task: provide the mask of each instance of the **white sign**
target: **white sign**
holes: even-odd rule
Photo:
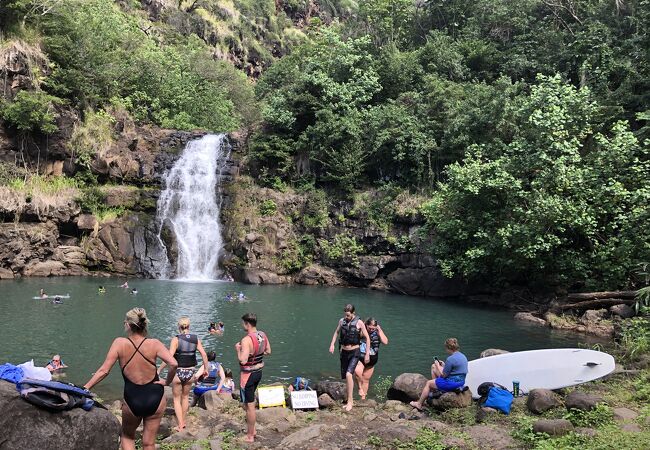
[[[283,386],[267,386],[263,387],[259,387],[258,389],[259,407],[261,408],[279,406],[286,406]]]
[[[316,391],[291,391],[291,404],[293,409],[318,409],[319,407],[317,395]]]

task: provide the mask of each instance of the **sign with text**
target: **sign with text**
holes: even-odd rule
[[[319,407],[317,395],[316,391],[291,391],[291,404],[293,409],[318,409]]]
[[[265,386],[263,387],[259,387],[258,390],[259,407],[262,408],[280,406],[286,406],[284,391],[284,386]]]

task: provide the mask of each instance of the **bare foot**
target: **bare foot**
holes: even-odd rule
[[[348,412],[353,408],[353,404],[352,403],[348,403],[343,406],[343,409]]]
[[[176,427],[173,429],[177,432],[180,432],[184,430],[186,427],[186,425],[182,425],[181,427],[180,425]]]
[[[360,399],[363,400],[367,399],[366,398],[366,395],[365,394],[361,395],[363,394],[358,394],[360,395]]]
[[[244,441],[248,443],[253,443],[255,439],[255,435],[251,436],[247,435],[244,437]]]
[[[412,401],[408,404],[419,411],[422,411],[422,405],[420,404],[416,401]]]

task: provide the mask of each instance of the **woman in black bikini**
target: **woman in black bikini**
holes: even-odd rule
[[[154,450],[156,436],[166,405],[164,394],[164,386],[171,384],[176,372],[177,362],[165,346],[159,340],[146,338],[148,321],[145,309],[135,308],[127,312],[124,324],[128,338],[119,337],[114,340],[102,365],[83,388],[90,389],[104,379],[109,373],[115,362],[119,360],[124,380],[124,401],[122,405],[122,420],[121,447],[125,450],[135,450],[135,432],[141,421],[144,421],[142,440],[143,450]],[[165,381],[159,379],[156,369],[156,357],[161,359],[170,367]]]
[[[196,352],[198,351],[202,357],[204,369],[204,373],[209,373],[208,358],[200,340],[196,334],[190,334],[190,321],[188,317],[181,317],[178,322],[178,326],[179,334],[172,338],[169,349],[176,359],[178,363],[178,369],[172,384],[174,409],[178,424],[178,432],[186,427],[186,419],[189,409],[189,394],[196,370],[195,366],[197,365]],[[160,374],[165,365],[163,363],[158,370]]]

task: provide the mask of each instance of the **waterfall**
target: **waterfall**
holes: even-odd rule
[[[181,156],[164,176],[165,186],[157,202],[157,221],[160,243],[165,246],[164,240],[161,235],[163,230],[172,232],[177,254],[175,271],[168,258],[161,273],[163,278],[168,278],[172,275],[179,279],[192,280],[211,280],[219,278],[218,261],[222,246],[221,225],[219,219],[221,206],[218,193],[220,184],[221,172],[229,155],[229,146],[224,134],[218,135],[206,135],[200,139],[188,142]],[[164,254],[170,255],[166,247]]]

